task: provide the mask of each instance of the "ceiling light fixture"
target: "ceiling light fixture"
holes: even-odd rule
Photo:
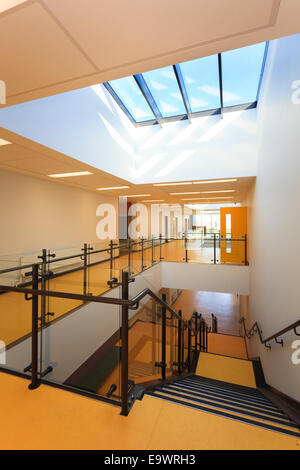
[[[170,193],[170,195],[181,195],[196,194],[201,194],[201,192],[179,192],[177,193]]]
[[[234,190],[213,190],[211,191],[201,191],[201,194],[218,193],[232,193],[236,191]]]
[[[100,188],[96,188],[98,191],[113,190],[128,189],[131,187],[127,186],[120,186],[118,187],[108,187]]]
[[[173,183],[157,183],[152,185],[155,186],[169,186],[186,185],[190,185],[194,183],[190,182],[175,182]]]
[[[129,194],[131,195],[125,195],[124,197],[130,198],[137,197],[147,197],[152,195],[150,194],[133,194],[135,195]]]
[[[216,183],[235,182],[238,180],[236,179],[223,179],[221,180],[212,180],[200,181],[196,181],[192,183],[194,184],[207,184]]]
[[[220,200],[229,199],[234,199],[231,197],[210,197],[206,198],[190,198],[180,199],[184,201],[199,200],[206,200],[204,201],[212,200],[216,200],[216,199]]]
[[[8,145],[12,143],[10,142],[0,138],[0,146]]]
[[[81,176],[92,175],[93,173],[87,171],[83,171],[81,172],[74,172],[70,173],[54,174],[48,175],[49,177],[54,178],[59,178],[72,177]]]

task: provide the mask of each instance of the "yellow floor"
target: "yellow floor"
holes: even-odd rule
[[[254,375],[252,362],[250,361],[227,357],[219,355],[206,353],[200,353],[196,373],[198,375],[209,378],[249,387],[256,388],[256,384]]]
[[[120,416],[119,408],[74,394],[43,385],[38,390],[28,391],[28,381],[20,378],[0,373],[1,430],[0,435],[0,449],[91,449],[120,450],[140,449],[145,450],[165,449],[169,450],[190,449],[226,449],[243,450],[249,449],[296,450],[300,448],[300,439],[290,437],[235,421],[167,402],[156,398],[144,397],[142,402],[137,401],[128,417]]]

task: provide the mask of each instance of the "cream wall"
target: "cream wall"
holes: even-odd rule
[[[299,274],[300,256],[299,243],[300,223],[299,212],[300,190],[299,180],[300,172],[299,143],[300,104],[293,103],[293,94],[296,95],[293,86],[296,80],[300,80],[300,34],[271,42],[269,50],[258,113],[259,142],[258,149],[259,154],[256,183],[252,188],[248,203],[249,221],[250,290],[248,328],[257,320],[265,338],[274,334],[300,318],[299,299]],[[300,365],[293,365],[291,358],[293,352],[292,343],[299,338],[292,333],[283,337],[284,346],[272,342],[271,352],[259,343],[257,335],[249,341],[250,355],[260,356],[267,383],[295,399],[300,400]]]
[[[0,255],[29,252],[39,250],[43,248],[55,249],[82,245],[83,242],[97,241],[96,226],[100,218],[96,216],[96,208],[101,203],[112,203],[118,212],[118,198],[112,198],[88,191],[75,188],[59,183],[39,179],[0,169]]]
[[[205,263],[190,263],[168,262],[165,261],[161,263],[161,270],[162,286],[166,288],[173,288],[193,290],[197,291],[218,292],[245,295],[249,294],[249,266],[211,264]]]

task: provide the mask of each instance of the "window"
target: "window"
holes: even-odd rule
[[[231,239],[231,214],[226,214],[226,228],[225,226],[226,232],[226,236],[225,234],[226,240],[226,253],[231,253],[231,240],[227,240],[230,239]]]

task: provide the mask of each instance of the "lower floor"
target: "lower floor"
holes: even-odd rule
[[[239,296],[237,295],[227,293],[198,291],[188,290],[183,290],[173,306],[177,310],[182,309],[184,313],[188,314],[191,312],[196,311],[202,315],[209,325],[211,324],[211,313],[217,316],[218,322],[218,332],[224,334],[237,336],[241,336],[241,326],[239,322],[240,317]]]
[[[0,373],[1,426],[0,435],[0,449],[67,449],[142,450],[189,450],[221,450],[225,449],[236,450],[264,450],[300,450],[300,439],[232,420],[147,396],[141,401],[137,401],[128,417],[120,416],[120,409],[114,406],[45,385],[33,391],[28,390],[28,380],[6,374]]]

